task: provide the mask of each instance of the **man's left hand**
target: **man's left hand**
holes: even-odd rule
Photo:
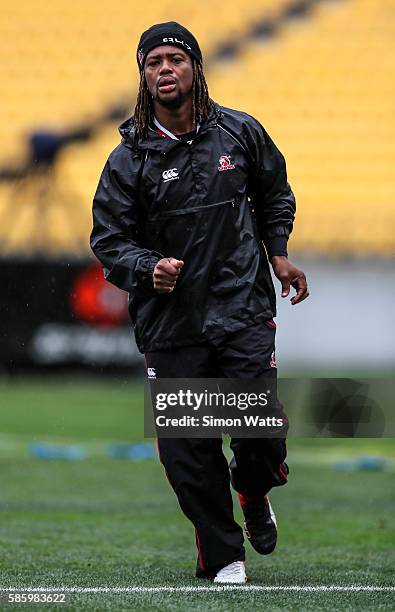
[[[281,283],[282,287],[282,297],[287,297],[289,294],[291,285],[297,292],[290,301],[292,305],[299,303],[309,296],[307,281],[304,272],[295,266],[284,256],[273,256],[271,262],[274,273]]]

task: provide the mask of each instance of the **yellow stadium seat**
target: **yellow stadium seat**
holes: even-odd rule
[[[289,177],[298,202],[297,222],[291,241],[291,250],[331,255],[395,255],[395,175],[393,171],[395,156],[395,78],[395,0],[340,0],[317,4],[309,18],[290,21],[270,41],[246,43],[236,60],[212,64],[206,73],[211,96],[224,105],[250,112],[262,122],[286,157]],[[139,76],[135,59],[136,45],[141,32],[155,22],[178,20],[194,32],[206,57],[222,42],[234,36],[244,36],[259,17],[278,14],[287,1],[261,0],[251,3],[235,0],[213,5],[207,0],[198,3],[187,0],[177,6],[168,0],[133,5],[117,0],[101,2],[85,0],[75,4],[61,0],[22,0],[0,8],[5,36],[0,39],[3,112],[0,117],[3,138],[0,165],[21,162],[27,155],[26,135],[39,127],[60,129],[96,119],[109,107],[121,99],[129,99],[131,114]],[[55,176],[27,181],[20,185],[0,185],[0,233],[9,252],[46,249],[48,253],[88,252],[91,201],[102,168],[110,150],[119,142],[115,124],[102,127],[90,141],[66,147],[57,163]],[[51,198],[51,209],[44,210],[42,224],[36,222],[41,191]],[[7,232],[7,219],[12,229]]]

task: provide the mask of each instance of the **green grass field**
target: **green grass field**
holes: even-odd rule
[[[142,387],[123,382],[75,381],[66,380],[0,383],[0,459],[1,481],[0,561],[2,589],[47,588],[110,588],[109,592],[66,592],[66,603],[55,609],[128,610],[301,610],[395,610],[395,591],[325,591],[285,590],[284,587],[329,586],[394,587],[395,442],[391,440],[289,440],[289,461],[292,473],[288,486],[273,492],[271,498],[277,514],[280,531],[278,549],[269,557],[261,557],[246,543],[249,582],[245,588],[216,591],[211,583],[194,579],[195,548],[194,530],[182,514],[157,459],[138,461],[109,459],[105,453],[110,442],[141,441],[143,428]],[[29,456],[28,444],[35,441],[80,444],[87,450],[87,459],[78,462],[44,461]],[[333,467],[336,460],[371,455],[385,457],[387,468],[383,471],[338,472]],[[54,609],[50,604],[4,604],[8,593],[1,591],[3,609]],[[115,589],[139,587],[137,591],[119,592]],[[154,587],[176,587],[173,591],[162,591]],[[237,507],[236,515],[241,522],[241,513]]]

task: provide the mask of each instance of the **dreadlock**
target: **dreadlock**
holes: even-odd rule
[[[193,57],[193,75],[192,98],[193,123],[195,126],[207,117],[214,106],[213,102],[209,96],[207,83],[204,76],[202,67]],[[144,137],[147,133],[149,125],[153,122],[154,115],[153,111],[152,96],[148,88],[143,69],[141,73],[139,89],[135,108],[133,116],[137,133],[139,137]]]

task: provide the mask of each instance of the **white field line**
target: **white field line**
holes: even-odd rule
[[[288,586],[274,585],[224,585],[222,586],[163,586],[149,587],[141,586],[119,587],[24,587],[0,587],[0,592],[37,593],[111,593],[183,593],[208,592],[220,592],[238,590],[249,591],[278,592],[338,592],[395,592],[395,586],[355,585],[316,585],[306,586],[292,585]]]

